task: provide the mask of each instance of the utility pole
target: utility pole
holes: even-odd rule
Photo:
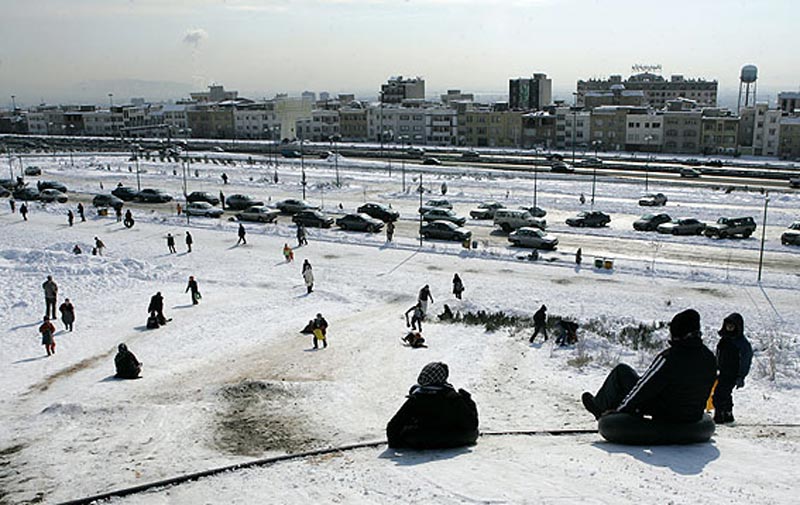
[[[533,203],[534,211],[536,210],[537,204],[538,181],[538,168],[539,167],[535,166],[533,167],[534,173],[534,194]]]
[[[767,220],[767,214],[768,204],[770,200],[768,191],[765,196],[764,205],[764,210],[762,226],[762,234],[760,248],[759,264],[758,273],[758,283],[760,284],[762,279],[762,275],[763,259],[764,251],[765,235]]]
[[[301,166],[302,178],[301,182],[302,188],[303,200],[307,199],[306,198],[306,184],[307,186],[306,175],[304,165],[304,159],[303,140],[302,137],[300,141],[301,153]]]
[[[420,173],[419,180],[419,186],[418,190],[419,194],[419,200],[420,206],[419,204],[420,211],[423,203],[423,194],[424,190],[422,173]],[[422,247],[422,235],[421,231],[423,222],[422,212],[419,212],[419,239],[420,247]]]

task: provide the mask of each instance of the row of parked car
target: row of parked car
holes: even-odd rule
[[[12,197],[17,200],[30,201],[41,201],[47,203],[57,202],[60,203],[65,203],[69,200],[67,194],[68,190],[66,186],[56,181],[38,181],[36,187],[30,187],[21,179],[0,179],[0,197]]]
[[[676,235],[702,235],[724,239],[736,237],[749,238],[756,229],[756,223],[752,217],[739,217],[735,218],[721,217],[713,224],[707,224],[695,218],[689,217],[673,219],[666,213],[653,214],[644,215],[633,223],[633,228],[638,231],[656,231],[660,233]]]

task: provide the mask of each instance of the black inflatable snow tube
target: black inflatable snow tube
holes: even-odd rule
[[[681,445],[707,442],[715,432],[715,425],[711,417],[706,414],[699,421],[692,423],[664,423],[624,413],[615,413],[606,415],[600,418],[598,425],[599,432],[603,438],[610,442],[626,445]]]

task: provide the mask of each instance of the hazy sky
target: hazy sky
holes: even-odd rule
[[[665,76],[674,73],[720,80],[721,88],[735,90],[740,67],[748,62],[758,65],[760,89],[800,88],[800,6],[796,0],[355,0],[0,0],[0,106],[5,106],[13,93],[21,103],[58,102],[79,95],[81,88],[102,101],[122,79],[174,82],[199,90],[213,81],[239,91],[270,96],[277,92],[298,93],[303,90],[373,94],[390,75],[423,76],[429,93],[454,88],[480,93],[507,92],[508,79],[543,71],[551,77],[556,94],[570,94],[577,79],[629,73],[632,63],[662,64]],[[119,101],[126,100],[125,89],[116,89]]]

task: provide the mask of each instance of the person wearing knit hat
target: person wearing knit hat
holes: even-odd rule
[[[389,448],[403,448],[426,449],[457,447],[475,444],[478,436],[478,415],[476,406],[469,393],[462,389],[456,390],[447,381],[450,372],[447,364],[440,362],[433,362],[425,365],[419,375],[416,384],[411,389],[404,404],[386,426]]]
[[[718,382],[713,394],[714,420],[716,424],[734,423],[732,391],[744,386],[744,381],[749,372],[753,355],[752,346],[744,334],[744,319],[739,313],[732,313],[725,318],[721,328],[718,332],[720,339],[716,348],[717,367],[719,371]]]
[[[669,347],[656,356],[646,371],[641,376],[629,365],[619,364],[609,374],[597,394],[583,393],[581,400],[585,408],[598,419],[606,413],[619,412],[642,416],[651,416],[654,420],[670,423],[689,423],[698,421],[702,418],[707,400],[716,376],[716,361],[712,352],[703,344],[699,314],[692,308],[675,315],[669,325],[670,336]]]

